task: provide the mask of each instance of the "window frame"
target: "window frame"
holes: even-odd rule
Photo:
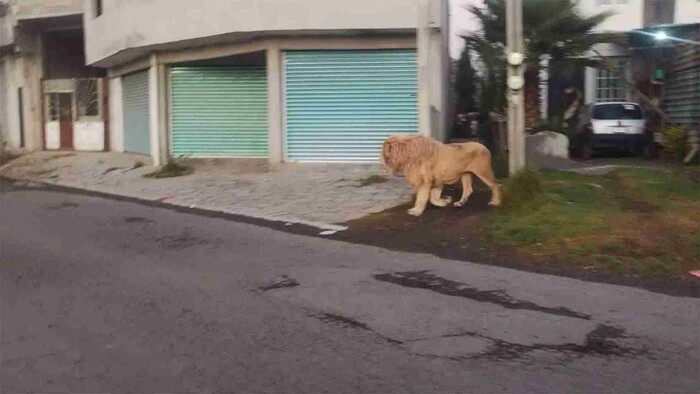
[[[627,76],[627,59],[615,59],[616,64],[610,69],[599,67],[596,69],[595,82],[595,96],[596,102],[614,102],[627,101],[628,91],[626,84]]]
[[[104,121],[103,116],[104,113],[102,99],[102,79],[98,78],[86,78],[82,79],[76,79],[74,95],[75,109],[75,121],[85,121],[89,122],[94,121]],[[82,104],[80,101],[81,97],[79,97],[81,92],[79,87],[81,82],[89,82],[94,80],[95,86],[95,91],[97,103],[97,115],[81,115]]]

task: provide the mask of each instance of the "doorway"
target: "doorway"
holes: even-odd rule
[[[72,94],[68,93],[59,93],[58,95],[59,111],[60,137],[60,149],[73,149],[73,105]]]

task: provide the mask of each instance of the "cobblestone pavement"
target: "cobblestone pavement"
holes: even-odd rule
[[[310,224],[325,229],[342,229],[332,224],[338,224],[396,206],[410,199],[411,193],[403,179],[386,177],[379,165],[361,164],[287,164],[271,168],[263,160],[193,160],[195,170],[193,174],[175,178],[149,179],[142,176],[155,170],[148,160],[136,155],[111,153],[35,152],[12,161],[0,169],[0,175],[15,179],[47,183],[136,198],[273,220]]]

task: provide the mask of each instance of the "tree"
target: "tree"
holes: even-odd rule
[[[580,13],[577,0],[523,0],[523,17],[525,49],[525,107],[526,127],[530,128],[536,126],[539,118],[539,81],[540,61],[544,55],[548,55],[552,64],[560,69],[556,71],[568,73],[585,64],[585,55],[598,43],[611,41],[611,36],[591,33],[593,29],[612,14],[606,12],[587,17]],[[478,53],[484,69],[496,75],[505,75],[506,19],[506,0],[484,0],[484,8],[473,6],[467,8],[477,18],[482,28],[478,33],[464,37],[468,47]],[[505,92],[505,77],[498,80],[501,92]]]
[[[465,47],[461,54],[460,58],[457,62],[456,66],[455,85],[455,90],[457,97],[457,107],[458,113],[474,112],[475,108],[476,78],[476,74],[471,61],[470,48]]]

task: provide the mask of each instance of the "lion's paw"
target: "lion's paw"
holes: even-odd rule
[[[454,207],[459,207],[457,208],[464,206],[465,204],[465,202],[458,201],[454,203]]]
[[[410,215],[416,217],[420,216],[423,212],[424,211],[414,208],[412,208],[407,211],[407,213]]]
[[[434,206],[439,207],[445,207],[451,203],[452,202],[452,198],[448,196],[449,197],[443,198],[435,202],[430,201]]]

